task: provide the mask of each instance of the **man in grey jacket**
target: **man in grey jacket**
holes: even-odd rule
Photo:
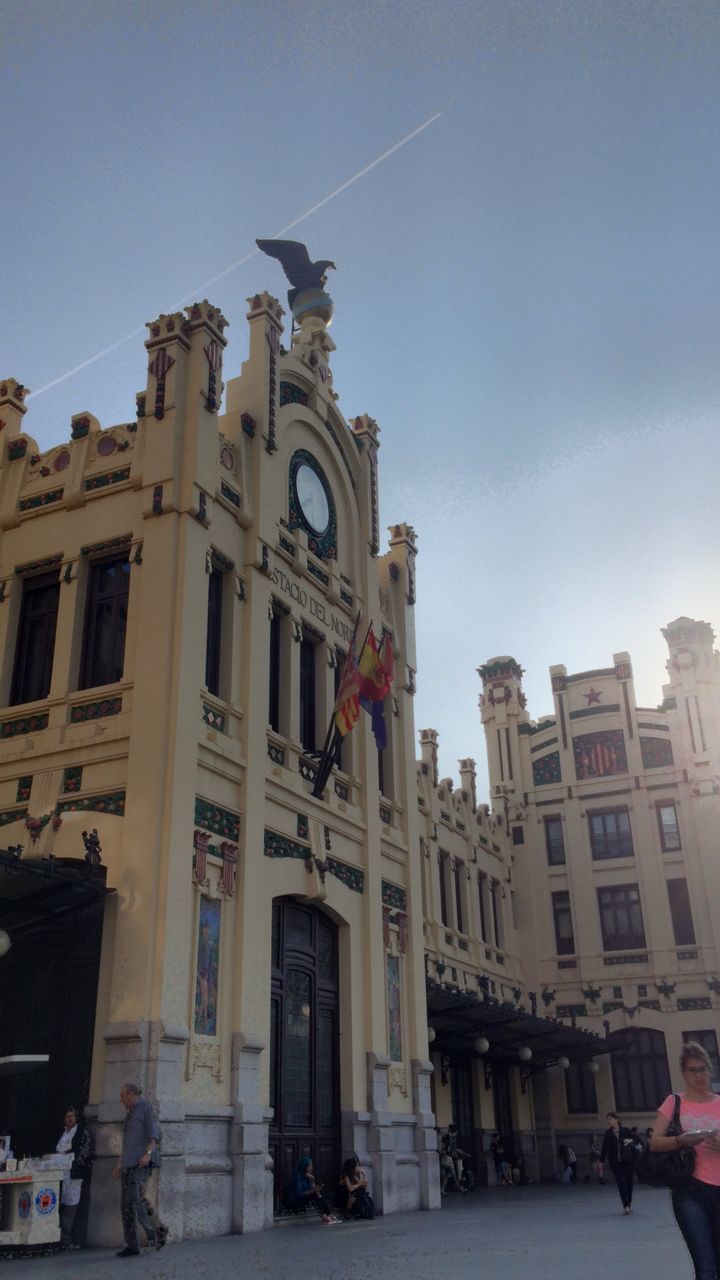
[[[138,1222],[145,1232],[148,1249],[160,1249],[166,1244],[167,1229],[159,1220],[145,1193],[145,1186],[151,1174],[158,1144],[159,1131],[149,1102],[142,1095],[141,1089],[135,1083],[127,1083],[120,1089],[120,1099],[127,1111],[123,1127],[122,1150],[112,1176],[121,1179],[121,1212],[125,1244],[118,1257],[138,1256],[140,1252],[137,1231]]]

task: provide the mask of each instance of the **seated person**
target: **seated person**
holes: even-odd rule
[[[338,1220],[332,1213],[329,1203],[322,1194],[322,1184],[316,1184],[313,1172],[313,1162],[309,1156],[303,1156],[299,1163],[286,1198],[287,1208],[293,1212],[303,1212],[309,1207],[315,1207],[322,1216],[322,1224],[327,1225],[335,1224]]]
[[[352,1156],[344,1162],[340,1179],[337,1200],[338,1208],[342,1210],[346,1219],[353,1218],[371,1219],[374,1215],[374,1204],[369,1194],[366,1174],[360,1166],[357,1156]]]

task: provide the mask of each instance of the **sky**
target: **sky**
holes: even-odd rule
[[[720,261],[720,7],[715,0],[282,0],[92,0],[0,0],[2,111],[3,198],[0,202],[0,372],[32,388],[25,428],[43,449],[69,438],[70,416],[88,409],[105,427],[134,417],[134,393],[145,386],[144,323],[206,295],[230,320],[224,376],[235,377],[247,353],[246,298],[264,288],[285,300],[280,265],[253,252],[255,237],[271,237],[313,208],[288,234],[307,243],[312,257],[334,259],[333,382],[346,418],[367,411],[380,425],[381,525],[407,521],[418,532],[416,727],[439,731],[441,775],[456,778],[459,757],[477,759],[481,797],[487,788],[476,667],[493,655],[512,654],[522,667],[532,717],[552,712],[548,666],[563,662],[570,672],[611,665],[613,652],[631,652],[639,704],[659,703],[667,652],[659,628],[683,613],[720,626],[718,460]],[[317,207],[372,162],[414,132],[384,160]]]

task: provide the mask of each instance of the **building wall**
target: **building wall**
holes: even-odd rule
[[[41,454],[23,428],[25,390],[11,379],[0,386],[0,415],[5,423],[0,480],[0,642],[0,813],[6,845],[25,844],[24,857],[81,857],[81,830],[97,825],[114,899],[107,905],[89,1102],[97,1120],[91,1243],[118,1241],[117,1187],[109,1179],[120,1139],[120,1084],[137,1079],[158,1108],[163,1137],[159,1204],[176,1237],[258,1229],[272,1219],[272,1176],[268,1157],[271,928],[273,898],[292,896],[319,907],[338,925],[340,964],[340,1093],[343,1153],[357,1149],[369,1167],[376,1201],[383,1211],[434,1205],[439,1199],[425,1018],[421,866],[413,855],[419,843],[413,738],[415,536],[407,525],[394,526],[382,556],[377,518],[378,427],[366,414],[346,423],[338,408],[329,362],[333,344],[322,316],[306,316],[289,352],[282,347],[282,307],[266,293],[249,300],[249,354],[240,374],[222,387],[225,320],[207,301],[150,324],[148,380],[132,422],[104,430],[89,413],[73,418],[71,440]],[[314,643],[316,747],[320,749],[333,705],[337,664],[347,650],[358,612],[362,627],[390,632],[395,664],[384,794],[379,794],[377,750],[364,712],[321,799],[311,795],[316,764],[301,741],[299,684],[302,641]],[[127,632],[121,678],[104,686],[80,689],[88,586],[93,564],[112,553],[129,557]],[[35,702],[11,705],[23,583],[44,571],[59,575],[59,607],[50,688]],[[303,518],[291,476],[299,460],[323,477],[334,518],[321,538]],[[204,684],[211,572],[221,575],[220,683],[213,693]],[[269,728],[270,617],[280,618],[279,723]],[[209,1021],[198,988],[198,968],[217,941],[217,1013]]]
[[[558,1139],[569,1138],[582,1155],[587,1133],[604,1127],[605,1111],[617,1107],[642,1129],[651,1124],[658,1098],[653,1094],[659,1066],[648,1064],[646,1084],[629,1093],[621,1081],[613,1088],[613,1073],[636,1072],[639,1053],[663,1055],[662,1041],[651,1048],[644,1031],[662,1033],[672,1084],[680,1084],[676,1065],[683,1037],[693,1030],[718,1034],[718,880],[712,832],[720,803],[720,758],[718,751],[720,669],[709,625],[680,618],[663,630],[669,647],[668,681],[658,708],[637,708],[629,654],[616,654],[609,668],[570,675],[563,666],[551,667],[553,714],[532,722],[526,709],[519,666],[511,659],[494,659],[480,669],[483,683],[481,713],[486,735],[494,809],[506,812],[514,858],[522,972],[544,996],[549,1012],[586,1028],[627,1036],[610,1057],[601,1060],[594,1082],[584,1079],[570,1111],[562,1071],[549,1072],[553,1122]],[[637,887],[645,939],[603,936],[598,893]],[[687,919],[673,923],[667,881],[686,881],[692,933],[683,932]],[[552,895],[566,894],[572,919],[572,943],[556,938]],[[677,822],[661,835],[660,808]],[[563,860],[557,854],[557,832],[562,832]],[[592,1083],[596,1084],[597,1110],[592,1110]],[[579,1110],[584,1090],[589,1109]]]

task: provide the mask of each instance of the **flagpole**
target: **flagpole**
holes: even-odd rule
[[[335,722],[335,709],[333,705],[328,729],[318,765],[318,769],[311,794],[316,798],[321,798],[333,767],[333,759],[336,747],[335,735],[340,735]],[[354,626],[349,653],[353,650],[361,615],[359,610]],[[371,619],[361,651],[362,653],[372,626]]]

